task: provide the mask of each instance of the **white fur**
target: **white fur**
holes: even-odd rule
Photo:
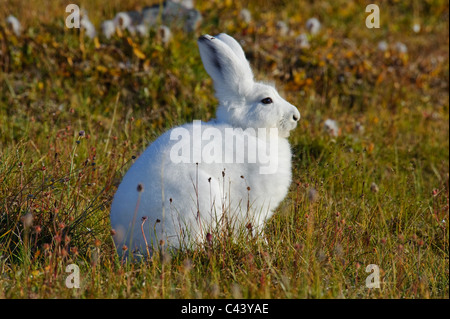
[[[160,240],[164,240],[166,246],[180,248],[204,240],[207,233],[217,226],[221,226],[224,220],[224,211],[229,223],[240,229],[250,221],[254,230],[261,231],[266,220],[272,216],[273,212],[286,195],[291,182],[291,150],[287,139],[290,131],[296,127],[300,114],[296,108],[280,97],[273,86],[254,82],[253,75],[243,50],[237,41],[224,33],[214,37],[206,35],[199,38],[198,43],[204,67],[213,80],[219,104],[217,111],[217,119],[202,124],[202,132],[209,128],[214,128],[223,133],[228,128],[277,128],[279,134],[276,138],[278,145],[278,152],[269,156],[278,161],[277,173],[271,174],[260,174],[259,168],[263,165],[258,161],[254,163],[216,163],[208,164],[202,162],[197,165],[184,163],[176,164],[170,158],[171,147],[177,142],[169,138],[175,128],[168,131],[151,144],[129,169],[118,188],[111,207],[111,224],[116,233],[114,238],[118,252],[121,256],[123,244],[133,251],[146,252],[144,237],[141,230],[142,217],[146,216],[147,220],[144,226],[144,232],[148,245],[158,246]],[[263,149],[269,145],[256,134],[247,136],[248,141],[259,140]],[[219,146],[226,153],[235,151],[221,142]],[[182,126],[193,135],[193,122]],[[271,96],[273,103],[264,105],[261,100]],[[237,134],[236,140],[244,140],[244,134]],[[140,192],[136,191],[138,184],[142,184],[144,189]],[[246,210],[250,203],[250,211]]]

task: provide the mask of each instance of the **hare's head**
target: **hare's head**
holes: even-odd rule
[[[254,81],[252,71],[243,50],[237,41],[223,32],[217,36],[204,35],[198,38],[198,43],[201,57],[206,70],[213,80],[216,93],[219,103],[217,111],[217,119],[235,127],[248,128],[277,128],[281,137],[288,137],[290,131],[296,127],[300,114],[296,107],[289,103],[280,96],[275,88],[271,85]]]

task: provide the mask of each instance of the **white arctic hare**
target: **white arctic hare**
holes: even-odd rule
[[[124,245],[131,251],[147,252],[146,245],[158,245],[162,239],[166,246],[179,248],[203,239],[212,227],[222,227],[224,220],[238,228],[251,222],[253,229],[261,230],[263,225],[286,195],[291,181],[291,150],[287,139],[290,131],[296,127],[300,114],[298,109],[280,97],[274,87],[254,81],[252,72],[243,50],[235,39],[223,33],[217,36],[203,35],[198,40],[201,58],[208,74],[212,77],[219,104],[216,114],[217,118],[206,123],[198,121],[171,129],[151,144],[129,169],[118,188],[111,207],[111,224],[115,232],[114,238],[118,252],[122,254]],[[275,162],[275,169],[263,171],[269,164]],[[256,144],[258,149],[258,157],[250,146]],[[226,135],[232,131],[231,144]]]

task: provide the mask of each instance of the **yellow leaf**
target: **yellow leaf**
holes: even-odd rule
[[[130,46],[135,47],[135,45],[133,41],[130,37],[127,37],[127,41]]]
[[[376,83],[377,85],[381,83],[383,81],[384,77],[384,72],[382,73],[380,73],[376,81]]]
[[[98,37],[95,37],[94,40],[94,45],[96,49],[99,49],[101,45],[100,44]]]
[[[108,70],[105,66],[99,65],[97,66],[96,67],[96,68],[99,72],[104,73],[108,71]]]
[[[145,54],[136,47],[134,47],[133,50],[134,54],[140,59],[144,60],[146,58]]]

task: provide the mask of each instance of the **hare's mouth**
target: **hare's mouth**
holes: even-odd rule
[[[297,122],[292,122],[285,118],[282,118],[279,123],[279,133],[280,137],[284,137],[285,138],[289,137],[291,131],[297,127]]]

